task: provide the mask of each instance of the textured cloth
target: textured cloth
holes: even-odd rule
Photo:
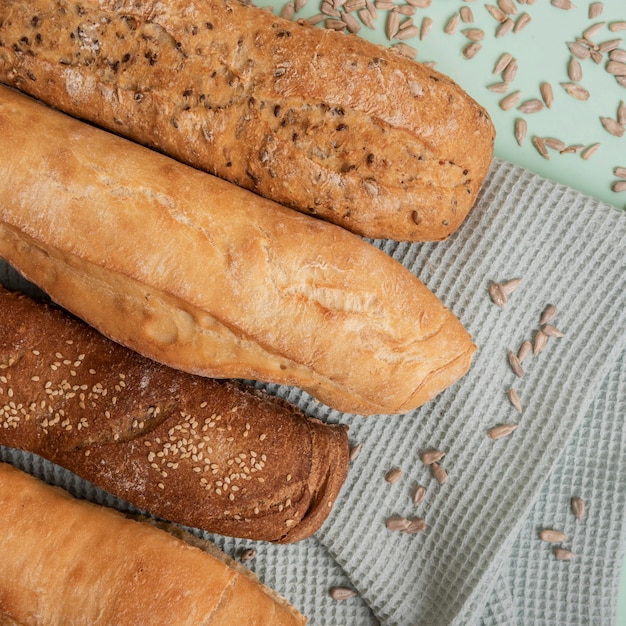
[[[626,544],[626,297],[626,213],[507,163],[495,160],[477,204],[464,225],[447,242],[424,244],[373,241],[416,274],[455,312],[480,346],[468,375],[432,401],[407,415],[362,417],[334,412],[298,390],[270,385],[256,385],[291,400],[312,416],[349,425],[351,442],[363,444],[332,514],[315,537],[290,547],[214,537],[217,544],[231,554],[245,546],[257,547],[257,557],[247,564],[309,617],[311,624],[363,625],[574,624],[613,624],[618,578]],[[32,456],[0,448],[0,459],[7,459],[53,482],[67,485],[76,494],[124,508],[124,504]],[[516,352],[523,340],[534,340],[541,313],[551,303],[560,311],[553,322],[566,336],[550,339],[541,355],[524,360],[524,378],[515,377],[507,361],[507,351]],[[570,538],[562,545],[579,555],[572,561],[555,561],[550,546],[537,538],[541,528],[562,529]],[[415,536],[386,530],[385,520],[393,515],[425,517],[427,529]],[[419,459],[422,452],[433,447],[447,452],[441,463],[450,478],[440,486]],[[487,294],[490,281],[522,280],[504,310],[494,305]],[[359,591],[359,597],[337,603],[326,593],[332,585],[347,585]],[[511,435],[495,441],[486,436],[488,429],[503,422],[520,424]],[[588,504],[587,517],[579,523],[570,511],[570,497],[582,496]],[[520,416],[505,395],[511,387],[519,393],[524,409]],[[416,509],[410,497],[417,484],[427,487],[426,497]],[[391,486],[383,478],[392,467],[402,468],[402,478]],[[16,280],[5,272],[3,283]]]

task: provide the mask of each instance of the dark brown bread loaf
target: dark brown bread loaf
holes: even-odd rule
[[[325,521],[345,479],[348,465],[347,429],[311,419],[286,402],[242,385],[196,377],[159,365],[104,338],[93,329],[60,310],[0,288],[0,444],[31,451],[58,464],[140,508],[170,521],[220,534],[279,542],[294,542],[313,534]]]
[[[303,626],[307,620],[281,597],[214,547],[195,541],[191,544],[151,525],[129,519],[110,509],[72,498],[67,492],[50,486],[4,463],[0,463],[0,623],[4,626],[22,625],[51,626],[110,626],[114,625],[153,626]]]
[[[93,122],[302,212],[314,214],[367,237],[420,241],[444,239],[462,223],[474,201],[492,160],[494,129],[486,111],[445,75],[360,38],[294,23],[234,0],[146,0],[84,0],[80,2],[0,0],[0,79],[60,109]]]

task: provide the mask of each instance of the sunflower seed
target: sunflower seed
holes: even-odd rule
[[[485,7],[494,19],[495,19],[499,22],[504,22],[507,18],[507,14],[498,7],[491,5],[487,4]]]
[[[614,192],[620,193],[626,191],[626,181],[617,181],[611,187]]]
[[[511,368],[515,375],[521,378],[524,377],[524,371],[520,362],[516,354],[515,355],[512,351],[508,351],[507,355],[509,364]]]
[[[287,2],[284,6],[280,14],[282,18],[289,20],[293,20],[295,13],[295,2]]]
[[[507,96],[500,100],[499,105],[502,110],[509,110],[517,105],[520,99],[521,95],[521,91],[515,91]]]
[[[550,156],[546,147],[545,143],[541,137],[536,136],[532,138],[532,142],[539,154],[549,161]]]
[[[428,17],[424,17],[422,21],[422,23],[420,33],[420,39],[423,39],[422,40],[426,37],[429,32],[431,28],[433,23],[432,19]]]
[[[399,42],[392,45],[390,49],[404,57],[412,59],[416,59],[418,53],[417,49],[403,42]],[[424,63],[425,66],[429,66],[430,64]],[[434,67],[431,64],[430,67]]]
[[[460,18],[460,14],[456,11],[449,19],[444,28],[444,32],[447,34],[453,34],[457,29],[459,22]]]
[[[585,149],[582,151],[581,156],[584,160],[587,160],[591,158],[597,151],[600,147],[601,145],[600,143],[596,143],[589,146]]]
[[[542,541],[548,542],[559,543],[567,540],[569,537],[560,531],[549,529],[540,531],[539,536]]]
[[[295,0],[295,8],[296,12],[298,12],[303,9],[307,2],[307,0]]]
[[[529,341],[525,340],[520,346],[517,355],[519,362],[522,363],[532,352],[532,345]]]
[[[503,71],[508,64],[512,61],[513,57],[510,53],[503,53],[498,59],[495,65],[492,74],[498,74]]]
[[[623,40],[621,39],[612,39],[614,40],[609,40],[599,44],[598,49],[601,53],[609,52],[619,47]]]
[[[461,20],[465,23],[472,23],[474,20],[473,12],[469,6],[463,6],[460,10],[460,16]]]
[[[582,78],[582,67],[580,63],[576,57],[571,56],[568,66],[568,75],[571,81],[579,82]]]
[[[413,493],[412,500],[414,506],[417,507],[423,500],[426,494],[426,488],[420,485],[418,485],[415,489]]]
[[[589,40],[597,34],[604,26],[607,23],[603,21],[602,22],[598,22],[590,26],[583,31],[583,38]]]
[[[512,0],[497,0],[497,4],[500,9],[506,14],[510,15],[514,15],[518,12],[516,7]]]
[[[334,600],[341,601],[349,599],[354,597],[357,595],[356,591],[347,587],[331,587],[329,590],[330,597]]]
[[[502,424],[491,428],[488,431],[488,435],[492,440],[496,440],[507,436],[513,432],[518,428],[518,424]]]
[[[400,479],[402,475],[402,471],[400,467],[395,467],[388,471],[385,475],[385,480],[390,484],[395,484]]]
[[[575,516],[577,520],[581,521],[585,515],[585,507],[586,509],[585,501],[581,498],[576,496],[571,498],[571,505],[572,511]]]
[[[552,321],[558,314],[558,310],[556,306],[549,304],[544,310],[541,315],[540,320],[540,325],[546,324]]]
[[[522,412],[522,407],[521,400],[519,395],[515,389],[510,388],[507,393],[509,399],[511,403],[517,411],[521,414]]]
[[[578,42],[567,42],[567,45],[571,53],[576,57],[582,60],[585,60],[589,58],[590,54],[589,48],[585,46]]]
[[[517,59],[512,58],[510,61],[502,71],[502,77],[505,82],[511,82],[515,79],[518,69],[518,63]]]
[[[415,534],[424,531],[426,528],[426,521],[422,518],[417,517],[413,518],[409,518],[409,524],[403,532],[407,534]]]
[[[496,83],[486,86],[488,87],[486,88],[495,93],[505,93],[507,92],[509,88],[509,84],[505,82],[499,82],[501,83]]]
[[[589,91],[583,87],[577,84],[573,83],[560,83],[567,93],[576,99],[582,101],[587,100],[590,96]]]
[[[246,562],[251,560],[256,556],[257,552],[254,548],[247,548],[249,549],[244,549],[240,552],[239,557],[238,556],[240,562]]]
[[[577,556],[575,554],[569,550],[562,548],[554,548],[554,555],[557,560],[571,560]]]
[[[615,76],[616,82],[621,86],[625,88],[626,88],[626,76]]]
[[[394,39],[397,34],[399,29],[400,19],[400,15],[396,11],[392,11],[388,14],[388,18],[385,27],[385,33],[388,39]]]
[[[514,21],[510,18],[507,18],[497,27],[495,36],[498,38],[502,37],[509,33],[513,29],[514,25]]]
[[[542,82],[540,85],[540,91],[545,104],[549,108],[551,108],[553,101],[553,92],[552,88],[550,84],[546,82]]]
[[[435,449],[429,450],[421,454],[420,458],[423,464],[430,465],[441,460],[445,456],[445,452],[440,451]]]
[[[589,19],[594,19],[602,14],[605,5],[601,2],[594,2],[590,4],[588,14]]]
[[[465,58],[470,59],[474,57],[479,52],[482,47],[480,43],[474,42],[467,45],[463,50],[463,54]]]
[[[547,344],[548,336],[544,332],[540,330],[535,335],[533,343],[533,355],[538,356],[545,348]]]
[[[349,455],[349,461],[354,461],[358,456],[362,448],[362,445],[363,444],[359,443],[352,447],[351,447]]]
[[[519,118],[515,120],[515,136],[517,143],[521,146],[526,136],[527,132],[527,122],[523,119]]]
[[[521,279],[512,279],[501,283],[502,290],[507,297],[511,295],[521,284]]]
[[[481,29],[475,28],[468,28],[461,31],[470,41],[475,41],[475,42],[483,40],[485,36],[485,32]]]
[[[626,30],[626,21],[617,21],[609,24],[609,28],[608,26],[609,31],[613,32],[617,32],[621,31]]]
[[[611,118],[605,117],[600,117],[600,120],[604,128],[611,134],[618,137],[622,137],[624,133],[624,127],[615,120]]]
[[[543,139],[546,146],[552,149],[556,150],[560,152],[566,148],[565,142],[556,138],[548,137]]]
[[[371,13],[368,9],[360,9],[357,14],[365,26],[372,29],[375,29],[375,22],[374,18]]]
[[[555,7],[560,9],[567,10],[574,9],[575,5],[570,1],[572,0],[551,0],[551,4]]]
[[[544,104],[541,100],[537,99],[531,99],[524,102],[519,106],[517,107],[519,111],[526,114],[530,114],[542,111],[544,108]]]
[[[626,167],[617,167],[615,168],[614,169],[614,174],[620,178],[625,178],[626,180]]]
[[[622,76],[626,75],[626,63],[615,61],[609,61],[606,66],[606,69],[610,74]]]
[[[435,478],[439,484],[445,483],[448,479],[448,475],[446,471],[438,462],[435,462],[430,465],[432,473]]]
[[[404,40],[419,36],[419,28],[411,24],[405,27],[401,27],[395,36],[395,40]]]
[[[328,17],[325,21],[325,27],[330,30],[334,30],[339,31],[346,29],[346,24],[341,19],[333,18]]]
[[[358,33],[361,27],[355,17],[350,13],[345,11],[341,13],[341,18],[345,23],[349,32],[354,34]]]
[[[324,1],[321,5],[321,12],[325,15],[330,17],[339,18],[341,14],[339,10],[334,7],[330,2]]]
[[[500,283],[496,282],[490,284],[488,290],[490,297],[494,304],[504,309],[507,303],[508,299]]]
[[[531,16],[526,13],[522,13],[515,22],[513,29],[513,33],[517,33],[524,29],[531,21]]]
[[[550,323],[543,324],[542,330],[548,337],[559,338],[564,337],[564,333]]]
[[[400,531],[404,531],[408,527],[410,523],[408,519],[404,517],[395,516],[387,519],[386,522],[386,526],[387,530],[395,532]]]
[[[580,144],[575,144],[565,147],[562,151],[561,149],[560,154],[568,154],[577,153],[581,152],[584,148],[584,146]]]
[[[322,13],[317,13],[319,14],[315,14],[310,17],[306,19],[306,23],[313,26],[319,24],[324,21],[325,17]]]
[[[431,6],[432,0],[407,0],[407,3],[418,8],[427,8]]]
[[[620,124],[625,125],[626,123],[626,103],[623,101],[621,101],[617,112],[617,122]]]
[[[598,51],[594,50],[590,50],[590,56],[593,61],[598,65],[602,63],[604,59],[603,55]]]

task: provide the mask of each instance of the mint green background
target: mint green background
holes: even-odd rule
[[[582,61],[583,77],[580,83],[592,94],[587,101],[578,101],[567,94],[559,84],[569,81],[567,66],[571,55],[565,43],[574,40],[593,23],[604,21],[608,22],[593,39],[597,43],[616,38],[626,39],[626,31],[611,33],[607,27],[609,22],[626,20],[626,2],[622,0],[604,0],[604,12],[592,22],[588,17],[589,0],[574,0],[575,9],[568,11],[557,9],[547,0],[540,0],[531,5],[516,4],[519,14],[526,11],[531,17],[531,23],[518,33],[511,32],[500,38],[495,37],[497,23],[485,8],[485,4],[495,5],[496,1],[433,0],[430,7],[417,10],[413,18],[415,25],[420,26],[424,17],[429,16],[434,24],[425,39],[414,38],[404,41],[418,50],[417,61],[435,61],[437,70],[449,75],[489,111],[497,131],[496,155],[622,209],[626,209],[626,192],[618,194],[610,189],[616,179],[613,173],[615,166],[626,167],[626,134],[621,138],[613,137],[600,125],[599,116],[616,118],[618,105],[626,98],[626,91],[604,69],[605,63],[597,64],[590,59]],[[498,104],[503,95],[491,92],[485,87],[502,79],[491,72],[497,60],[504,51],[518,59],[519,69],[509,91],[521,90],[521,101],[540,97],[539,84],[543,81],[550,82],[554,92],[554,106],[538,113],[524,115],[516,110],[502,111]],[[601,143],[601,147],[591,159],[585,160],[578,154],[561,155],[552,150],[550,161],[541,157],[531,143],[532,135],[557,137],[569,145]],[[469,42],[461,31],[466,28],[482,28],[486,34],[478,54],[471,60],[463,58],[462,50]],[[450,36],[443,31],[446,21],[464,5],[472,10],[474,23],[460,23],[457,31]],[[388,11],[380,11],[376,29],[372,30],[363,26],[358,34],[378,44],[390,45],[383,32]],[[621,580],[617,625],[626,626],[626,563]],[[528,135],[521,148],[514,139],[514,122],[517,117],[524,117],[528,124]],[[305,18],[319,12],[321,1],[310,0],[294,17]],[[263,5],[273,7],[278,14],[286,4],[278,0],[270,0]],[[626,49],[623,41],[620,47]]]

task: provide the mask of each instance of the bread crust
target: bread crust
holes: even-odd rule
[[[222,560],[215,549],[209,554],[147,524],[131,520],[112,510],[72,498],[66,491],[48,485],[4,463],[0,463],[0,536],[0,559],[2,566],[0,577],[0,620],[23,625],[51,626],[61,624],[84,625],[137,624],[152,626],[177,624],[189,626],[231,624],[228,620],[235,610],[241,623],[285,626],[306,623],[306,619],[294,608],[250,575],[245,575]]]
[[[487,112],[447,76],[363,39],[286,20],[235,0],[179,0],[136,2],[129,0],[87,0],[77,4],[64,2],[3,0],[0,4],[0,80],[75,116],[81,117],[292,208],[320,217],[366,237],[416,241],[443,240],[459,227],[472,206],[493,158],[494,129]]]
[[[340,412],[363,414],[406,412],[426,402],[466,373],[476,347],[458,319],[407,269],[380,250],[342,228],[299,214],[226,182],[55,111],[11,89],[0,86],[0,148],[11,157],[0,161],[0,255],[59,304],[118,342],[171,367],[210,377],[254,379],[298,386]]]
[[[150,514],[193,528],[226,535],[289,544],[314,534],[327,518],[347,476],[349,448],[346,428],[310,419],[289,403],[238,383],[197,377],[162,366],[112,342],[58,308],[39,303],[23,295],[0,290],[0,445],[23,449],[50,460]]]

